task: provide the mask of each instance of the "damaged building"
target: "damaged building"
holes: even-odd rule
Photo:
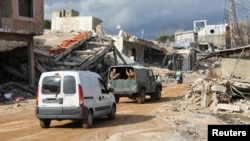
[[[108,68],[112,65],[121,64],[130,64],[130,62],[137,62],[142,63],[147,62],[146,56],[157,55],[158,57],[151,57],[157,60],[152,60],[148,63],[154,62],[161,63],[161,58],[164,54],[160,47],[146,40],[131,38],[122,38],[122,42],[118,41],[114,39],[121,37],[119,35],[112,37],[104,32],[101,25],[102,21],[97,18],[89,16],[85,17],[81,17],[77,11],[73,10],[57,10],[52,12],[52,25],[51,30],[43,30],[43,15],[39,18],[35,19],[39,21],[32,21],[41,23],[41,28],[36,28],[36,35],[30,28],[30,32],[25,31],[24,37],[17,36],[17,38],[13,38],[14,43],[10,42],[3,44],[3,41],[0,42],[2,49],[11,45],[14,48],[3,50],[1,54],[2,61],[1,66],[2,66],[1,81],[3,87],[0,88],[0,93],[5,93],[16,87],[18,87],[33,94],[35,93],[35,87],[42,72],[56,70],[90,70],[98,73],[106,80]],[[26,35],[27,33],[29,38],[23,42],[20,42]],[[42,0],[40,4],[37,0],[34,4],[39,4],[43,5]],[[32,78],[31,82],[33,87],[27,81]],[[16,36],[16,29],[12,28]],[[32,27],[29,23],[25,25]],[[37,10],[44,7],[40,7],[35,10]],[[8,38],[4,38],[4,40],[9,40]],[[122,46],[119,45],[121,42]]]
[[[250,63],[250,59],[249,55],[250,47],[249,45],[246,46],[238,47],[230,49],[226,49],[213,52],[209,53],[206,57],[204,57],[199,61],[204,61],[207,63],[206,59],[216,58],[220,58],[220,74],[215,70],[216,68],[214,64],[216,62],[211,62],[208,66],[207,77],[198,79],[195,83],[191,85],[189,93],[186,96],[187,99],[193,101],[198,107],[205,108],[203,107],[209,108],[208,107],[215,111],[220,110],[234,112],[243,112],[248,113],[250,110],[249,106],[250,90],[250,77],[248,67],[245,67]]]
[[[119,29],[119,34],[111,37],[114,41],[114,45],[116,46],[117,50],[132,60],[142,64],[153,64],[157,66],[160,66],[162,63],[166,52],[165,49],[155,44],[151,41],[143,39],[137,38],[139,37],[132,36],[128,33],[124,31],[121,29]]]
[[[166,67],[172,70],[180,69],[184,71],[193,70],[195,70],[197,66],[197,61],[198,61],[209,53],[225,48],[227,44],[225,36],[226,29],[228,25],[227,24],[211,25],[207,25],[206,20],[197,20],[199,21],[194,21],[193,26],[194,24],[193,30],[185,31],[180,30],[175,33],[174,34],[175,38],[175,42],[171,42],[166,48],[171,51],[166,55],[163,63],[163,67]]]
[[[52,12],[51,25],[51,30],[54,31],[68,32],[75,31],[92,31],[97,32],[98,28],[99,24],[100,26],[102,22],[103,21],[98,18],[91,16],[79,16],[79,12],[72,9],[67,9],[69,10],[55,10]]]
[[[27,47],[25,59],[28,60],[27,67],[27,74],[24,74],[28,80],[30,84],[35,85],[34,55],[34,51],[33,53],[34,48],[33,44],[34,42],[33,37],[37,35],[43,35],[43,13],[44,15],[43,8],[44,5],[43,0],[38,0],[34,1],[30,0],[0,0],[0,39],[1,51],[6,51],[20,46],[26,44]],[[13,60],[11,60],[11,53],[9,57],[6,53],[6,55],[1,55],[1,61],[8,60],[10,62],[1,63],[1,69],[4,75],[5,71],[9,72],[11,68],[10,66]],[[20,63],[14,62],[18,65]],[[4,77],[0,79],[5,80]]]

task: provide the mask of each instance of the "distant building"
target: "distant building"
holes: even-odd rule
[[[99,26],[102,22],[103,21],[98,18],[97,18],[90,16],[79,16],[79,12],[76,11],[71,9],[72,10],[56,10],[52,12],[52,17],[51,30],[58,31],[68,32],[71,31],[92,31],[96,32],[97,28],[98,24]]]
[[[227,24],[211,25],[207,25],[207,24],[206,20],[197,20],[199,21],[194,21],[193,26],[193,30],[185,31],[178,31],[174,33],[175,38],[175,42],[170,42],[170,47],[173,47],[176,51],[176,53],[181,54],[183,59],[182,58],[183,62],[179,61],[181,65],[174,65],[177,66],[174,68],[178,68],[180,66],[182,70],[189,70],[193,69],[195,64],[197,60],[205,54],[216,51],[215,50],[215,48],[221,49],[226,48],[226,39],[225,35],[226,29],[228,25]],[[173,59],[175,58],[170,56],[165,58],[170,58],[165,62],[176,62],[177,59]]]
[[[211,43],[215,46],[219,47],[220,48],[225,48],[226,46],[226,40],[225,35],[226,29],[228,25],[229,24],[223,24],[211,25],[207,25],[206,20],[200,20],[198,21],[194,21],[194,31],[197,35],[197,40],[193,40],[196,42],[201,43]]]
[[[186,48],[190,47],[190,43],[195,42],[195,41],[197,37],[196,33],[192,30],[188,31],[178,31],[175,33],[174,34],[175,38],[175,42],[173,42],[169,45],[173,46],[171,47],[184,48],[182,47]]]
[[[226,40],[225,35],[227,24],[211,25],[207,25],[206,20],[197,20],[199,21],[194,21],[194,28],[193,30],[185,31],[176,31],[178,32],[174,33],[175,37],[175,42],[171,45],[178,47],[178,44],[180,48],[180,46],[187,47],[193,42],[197,42],[197,43],[202,45],[207,44],[212,44],[217,47],[220,48],[225,48],[226,46]]]
[[[117,36],[113,36],[111,37],[114,41],[114,45],[116,46],[117,50],[128,57],[132,60],[141,63],[148,63],[157,65],[161,65],[165,54],[160,46],[157,45],[150,41],[138,38],[139,37],[131,36],[129,33],[125,32],[121,29],[119,29],[119,33]]]
[[[59,17],[70,17],[79,16],[79,12],[72,9],[68,9],[70,10],[54,10],[52,13],[52,18]]]

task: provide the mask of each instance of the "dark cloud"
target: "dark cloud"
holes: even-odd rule
[[[99,18],[103,21],[103,25],[107,33],[112,34],[117,34],[118,32],[116,28],[117,25],[121,25],[124,30],[131,33],[131,35],[141,37],[142,32],[140,31],[144,30],[144,38],[150,39],[154,39],[164,34],[168,34],[177,30],[181,24],[186,30],[192,30],[193,26],[193,21],[203,19],[207,20],[207,24],[217,24],[222,23],[225,16],[225,12],[228,5],[228,0],[132,0],[66,0],[44,0],[45,4],[45,18],[51,18],[51,14],[52,10],[65,9],[74,9],[80,12],[80,16],[93,16]]]

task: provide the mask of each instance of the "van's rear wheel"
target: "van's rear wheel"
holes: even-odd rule
[[[51,123],[51,120],[47,119],[40,119],[40,127],[43,128],[49,128]]]
[[[111,111],[108,115],[108,119],[113,120],[115,119],[116,113],[116,107],[117,106],[113,105]]]
[[[120,97],[119,96],[115,96],[115,99],[116,103],[119,103]]]
[[[145,94],[145,90],[142,89],[140,92],[139,96],[138,97],[138,103],[141,104],[145,103],[146,95]]]
[[[91,128],[93,125],[93,114],[91,110],[90,112],[89,110],[88,115],[86,119],[83,119],[82,123],[83,122],[82,124],[83,128]]]

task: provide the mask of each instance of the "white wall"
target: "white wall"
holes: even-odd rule
[[[194,34],[194,32],[179,32],[175,34],[175,41],[178,42],[185,42],[189,41],[190,42],[194,42],[194,37],[195,39]]]
[[[110,37],[114,40],[114,44],[119,52],[123,53],[123,39],[124,41],[123,37],[119,36],[112,36]]]
[[[67,32],[74,30],[79,31],[77,30],[90,31],[96,31],[96,26],[100,24],[101,24],[101,20],[98,19],[91,16],[86,16],[88,17],[58,17],[52,18],[52,21],[51,30],[57,30]]]

